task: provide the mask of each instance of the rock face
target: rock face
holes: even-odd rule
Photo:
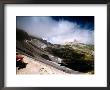
[[[22,30],[17,29],[16,32],[16,51],[21,53],[25,55],[33,58],[38,60],[39,61],[49,65],[53,67],[66,72],[67,73],[71,73],[82,72],[84,73],[94,71],[94,46],[92,45],[87,45],[82,43],[78,43],[77,41],[77,43],[71,42],[67,43],[64,45],[56,44],[52,44],[48,42],[47,41],[37,37],[32,36]]]
[[[33,39],[32,42],[33,43],[40,48],[44,48],[43,49],[47,47],[47,45],[39,40],[35,39]]]

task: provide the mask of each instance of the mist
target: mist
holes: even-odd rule
[[[54,20],[50,17],[36,16],[32,16],[20,17],[18,16],[16,20],[17,20],[16,23],[17,21],[16,25],[17,23],[17,28],[21,29],[27,32],[27,33],[36,37],[39,37],[44,39],[51,43],[56,44],[63,44],[67,42],[74,42],[72,41],[76,40],[81,43],[90,44],[94,44],[94,30],[85,29],[80,27],[80,25],[79,25],[75,22],[71,22],[67,20],[64,20],[62,19],[58,21]]]

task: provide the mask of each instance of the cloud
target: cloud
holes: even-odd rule
[[[75,40],[76,40],[83,43],[92,44],[94,43],[94,31],[89,30],[81,28],[80,27],[77,23],[75,23],[68,21],[64,20],[56,21],[54,20],[50,17],[35,17],[31,16],[33,17],[17,17],[17,27],[24,30],[30,34],[31,35],[35,36],[40,37],[47,40],[48,41],[55,44],[55,43],[57,44],[61,44],[67,42],[71,42]]]

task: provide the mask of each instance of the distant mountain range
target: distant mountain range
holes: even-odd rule
[[[94,45],[90,45],[89,43],[89,45],[81,43],[77,42],[79,41],[71,42],[67,42],[63,45],[57,44],[52,44],[41,38],[40,38],[33,36],[30,35],[26,32],[22,30],[18,29],[16,29],[16,51],[24,54],[29,56],[33,58],[37,58],[37,60],[38,60],[45,63],[50,64],[56,67],[56,68],[60,68],[61,66],[61,69],[67,71],[65,70],[69,71],[65,68],[68,68],[70,73],[71,71],[72,73],[72,69],[73,70],[80,72],[86,73],[89,72],[94,73]]]

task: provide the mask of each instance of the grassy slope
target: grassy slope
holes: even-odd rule
[[[82,72],[87,72],[94,71],[94,59],[93,55],[89,54],[86,52],[81,52],[84,50],[74,49],[70,46],[66,45],[62,47],[57,48],[59,47],[47,47],[46,50],[55,56],[57,56],[63,59],[62,65],[66,66],[74,70]]]

